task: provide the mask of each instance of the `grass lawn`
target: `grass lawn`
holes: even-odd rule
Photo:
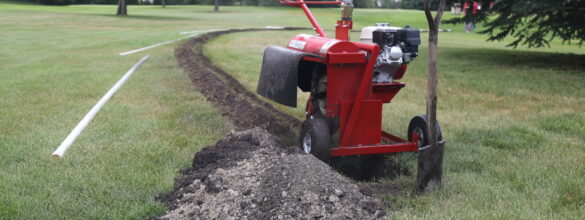
[[[220,13],[214,13],[211,6],[129,6],[129,17],[114,17],[115,6],[80,5],[56,7],[0,2],[0,172],[0,219],[26,219],[147,218],[164,212],[164,207],[154,201],[154,197],[171,189],[178,169],[188,166],[194,151],[217,140],[230,130],[231,126],[194,88],[179,67],[173,54],[176,43],[125,56],[119,53],[182,37],[178,32],[233,27],[262,27],[266,25],[307,26],[308,22],[297,8],[222,7]],[[414,197],[407,189],[403,194],[383,196],[392,217],[469,218],[578,218],[585,215],[585,85],[584,49],[553,42],[552,48],[512,50],[504,47],[505,43],[485,43],[484,36],[462,33],[462,27],[444,25],[456,32],[441,34],[439,116],[445,138],[449,140],[445,158],[444,189]],[[263,49],[268,45],[284,45],[295,32],[252,32],[226,35],[215,40],[205,49],[212,61],[234,75],[251,90],[255,87]],[[420,57],[412,64],[403,81],[409,84],[385,110],[384,129],[404,135],[409,118],[424,111],[426,50],[423,44]],[[60,161],[49,156],[82,117],[131,66],[146,54],[152,55],[104,107]],[[381,21],[424,28],[424,15],[419,11],[355,10],[356,29]],[[338,15],[338,10],[318,9],[315,15],[328,30]],[[414,186],[412,177],[402,177],[395,182],[405,187]],[[286,109],[290,113],[301,118],[302,109]],[[407,154],[403,161],[412,161]]]

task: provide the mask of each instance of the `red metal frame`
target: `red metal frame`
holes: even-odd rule
[[[349,41],[349,31],[352,27],[351,18],[339,20],[336,25],[336,39],[327,38],[323,30],[319,25],[308,8],[306,4],[341,4],[337,1],[315,2],[299,0],[295,1],[279,1],[283,4],[301,8],[313,26],[319,36],[307,35],[296,35],[289,44],[289,48],[317,55],[321,57],[304,57],[303,60],[321,63],[327,65],[327,117],[338,117],[340,122],[339,131],[340,137],[339,146],[330,151],[331,156],[341,156],[375,154],[402,152],[413,152],[418,151],[418,144],[419,136],[414,134],[411,141],[405,140],[381,130],[382,112],[382,104],[390,102],[405,84],[398,82],[375,84],[371,82],[374,68],[380,49],[377,44],[354,42]],[[405,63],[396,73],[395,79],[401,78],[407,67]],[[307,115],[312,114],[309,100]]]
[[[349,40],[349,35],[350,31],[353,27],[353,25],[352,20],[338,20],[336,24],[336,39],[343,40]]]

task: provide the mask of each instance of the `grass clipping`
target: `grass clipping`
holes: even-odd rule
[[[357,186],[333,170],[326,164],[311,156],[291,147],[285,147],[265,130],[258,128],[234,133],[195,154],[192,167],[183,170],[183,177],[177,180],[177,188],[172,192],[157,199],[167,204],[168,212],[159,219],[307,219],[311,218],[340,219],[376,219],[385,216],[384,208],[377,199],[369,195],[364,195]]]

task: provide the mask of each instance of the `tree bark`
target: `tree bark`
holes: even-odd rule
[[[214,0],[214,11],[217,12],[219,11],[219,0]]]
[[[127,4],[126,0],[118,0],[118,2],[117,15],[122,16],[126,16],[127,14]]]

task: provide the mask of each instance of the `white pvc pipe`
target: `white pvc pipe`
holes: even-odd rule
[[[185,32],[181,32],[179,33],[183,35],[187,35],[189,36],[182,37],[177,39],[171,40],[156,44],[145,47],[138,49],[119,53],[119,55],[123,56],[135,53],[154,48],[164,45],[176,42],[182,40],[186,38],[189,38],[199,34],[208,32],[217,31],[228,30],[226,29],[210,29],[208,30],[204,30]]]
[[[138,49],[130,51],[124,52],[119,53],[119,55],[123,56],[135,53],[149,49],[157,47],[163,45],[173,43],[180,40],[184,39],[186,37],[182,37],[184,38],[181,38],[164,42],[153,45]]]
[[[281,26],[265,26],[265,29],[269,29],[280,30],[284,30],[285,28]]]
[[[53,153],[52,156],[56,158],[62,158],[65,152],[71,145],[79,135],[87,126],[89,123],[99,111],[101,108],[114,94],[126,81],[135,71],[150,55],[144,57],[129,70],[97,103],[85,116],[79,123],[71,132],[67,137]]]

